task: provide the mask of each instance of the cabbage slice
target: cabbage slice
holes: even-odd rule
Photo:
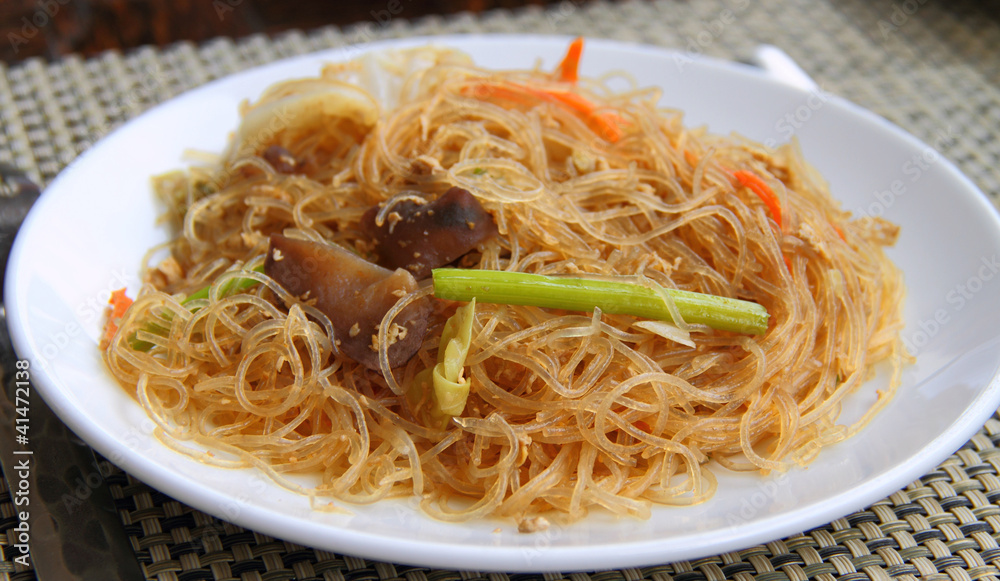
[[[434,367],[423,371],[417,374],[407,395],[411,406],[417,406],[427,397],[421,412],[432,426],[444,427],[452,417],[458,417],[463,413],[471,389],[471,379],[464,376],[464,367],[471,343],[475,308],[475,299],[458,309],[445,323],[439,344],[438,361]]]

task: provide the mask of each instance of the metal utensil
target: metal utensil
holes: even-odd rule
[[[0,458],[16,513],[15,543],[4,552],[9,559],[32,566],[39,580],[46,581],[100,580],[105,581],[139,581],[145,578],[119,517],[104,479],[104,471],[93,450],[67,428],[36,393],[30,379],[32,372],[30,359],[19,359],[12,347],[4,307],[0,303],[0,361],[2,373],[3,396],[0,400]],[[0,162],[0,299],[9,255],[16,234],[28,211],[40,195],[40,190],[22,170]]]

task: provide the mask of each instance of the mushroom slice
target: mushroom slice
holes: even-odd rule
[[[387,268],[402,268],[411,272],[417,280],[429,277],[432,269],[449,264],[477,247],[482,242],[496,235],[497,229],[491,215],[467,189],[452,187],[433,201],[421,204],[407,197],[387,207],[371,207],[361,218],[361,227],[374,241],[378,264]]]
[[[385,314],[405,295],[417,289],[417,280],[404,269],[389,270],[367,261],[352,252],[335,245],[290,238],[273,233],[263,271],[290,294],[313,305],[330,319],[335,331],[335,340],[341,352],[369,369],[379,369],[378,352],[379,327]],[[390,368],[402,365],[416,353],[422,343],[431,306],[429,298],[423,298],[403,309],[390,324],[388,354]]]

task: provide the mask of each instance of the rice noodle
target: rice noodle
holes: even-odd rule
[[[685,505],[712,497],[718,470],[782,470],[815,458],[818,450],[861,429],[894,393],[905,356],[900,339],[903,278],[882,251],[895,232],[885,221],[851,219],[792,143],[773,149],[735,137],[718,136],[684,127],[679,114],[656,108],[657,93],[646,90],[616,96],[592,79],[576,91],[619,117],[622,139],[607,142],[582,116],[551,101],[512,103],[477,94],[484,87],[529,87],[534,91],[568,90],[540,71],[480,71],[449,51],[429,52],[411,67],[402,52],[377,87],[401,87],[373,125],[343,122],[276,131],[259,108],[252,123],[269,129],[264,143],[245,126],[227,158],[156,180],[178,234],[166,247],[177,267],[148,266],[146,283],[104,351],[109,370],[137,397],[171,447],[203,458],[189,442],[227,452],[225,465],[258,467],[277,482],[314,497],[366,504],[388,497],[419,496],[427,514],[449,521],[495,516],[523,519],[542,514],[577,520],[593,509],[646,518],[654,504]],[[494,217],[501,235],[462,259],[462,267],[630,278],[656,288],[675,288],[755,301],[769,309],[771,324],[761,337],[713,331],[698,325],[643,322],[623,315],[569,313],[526,306],[477,305],[466,373],[473,385],[464,413],[444,427],[423,425],[404,395],[417,373],[435,364],[441,327],[458,305],[436,300],[427,337],[416,356],[400,368],[388,369],[385,327],[407,304],[431,293],[427,285],[398,301],[380,329],[381,371],[370,371],[340,353],[331,322],[308,302],[291,297],[274,281],[257,271],[270,233],[287,232],[368,253],[357,222],[372,204],[434,197],[455,185],[470,190]],[[837,426],[842,400],[870,378],[879,360],[893,366],[890,385],[857,426]],[[350,62],[323,71],[326,83],[359,83],[329,94],[326,116],[296,116],[329,120],[342,93],[355,103],[373,101]],[[783,214],[780,226],[760,198],[731,178],[735,170],[753,172],[773,190]],[[267,145],[282,146],[304,165],[294,176],[275,171],[261,155]],[[240,294],[226,294],[224,284],[241,277],[262,283]],[[214,281],[209,297],[183,305],[181,298]],[[275,86],[270,95],[295,95],[296,83]],[[296,475],[315,476],[315,484],[302,485]],[[378,68],[368,61],[363,78]]]

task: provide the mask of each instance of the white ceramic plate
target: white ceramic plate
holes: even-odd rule
[[[664,87],[664,104],[684,110],[690,125],[707,124],[715,133],[735,131],[761,141],[784,141],[795,131],[807,157],[823,172],[846,207],[858,214],[881,214],[902,225],[902,235],[892,255],[904,271],[909,285],[904,336],[919,357],[905,372],[903,388],[885,411],[857,437],[825,450],[810,467],[771,477],[721,474],[718,495],[698,507],[657,509],[648,521],[598,517],[534,534],[520,534],[508,523],[445,524],[424,518],[409,500],[354,507],[348,515],[311,510],[306,500],[281,489],[254,472],[210,468],[168,449],[151,437],[152,423],[105,371],[96,348],[102,308],[111,290],[127,284],[134,293],[142,253],[167,234],[153,225],[157,214],[149,187],[149,176],[180,167],[184,149],[221,150],[237,121],[237,104],[280,79],[315,74],[323,62],[357,55],[358,48],[320,53],[269,65],[214,82],[149,111],[98,143],[53,182],[31,213],[16,243],[7,280],[8,314],[17,350],[31,361],[35,386],[60,417],[92,446],[132,474],[182,502],[254,530],[307,545],[375,559],[443,568],[516,571],[591,570],[662,563],[739,549],[824,524],[882,498],[918,478],[966,442],[1000,404],[1000,325],[998,259],[1000,252],[1000,221],[991,203],[938,152],[880,118],[838,98],[785,86],[748,67],[645,47],[593,40],[587,43],[581,70],[587,75],[626,69],[642,84]],[[555,66],[569,38],[473,36],[431,39],[464,49],[486,67]],[[865,392],[853,396],[844,414],[851,417],[866,405],[886,379],[878,376]],[[428,38],[370,45],[364,49],[427,43]]]

